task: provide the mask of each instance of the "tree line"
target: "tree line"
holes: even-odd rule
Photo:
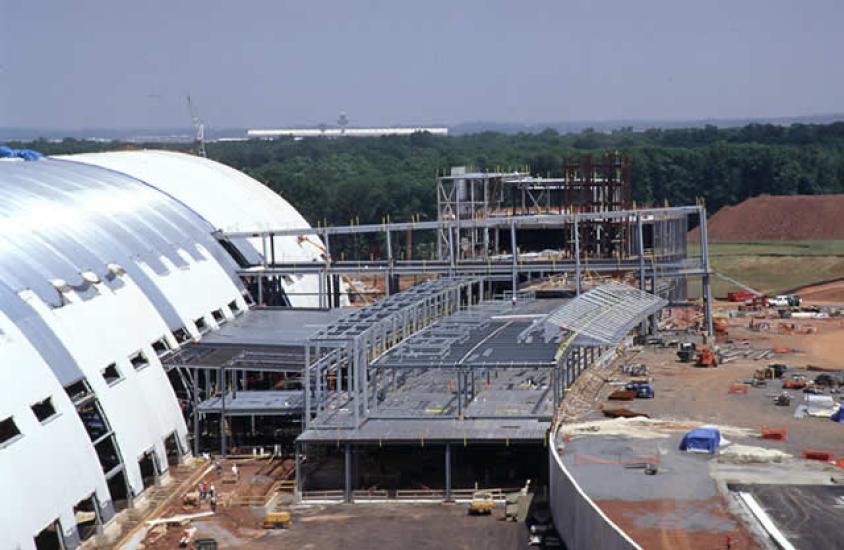
[[[587,129],[578,133],[560,134],[552,129],[530,134],[483,133],[444,137],[421,134],[388,137],[227,142],[207,143],[208,156],[250,174],[286,198],[312,223],[325,222],[334,225],[381,222],[388,214],[393,221],[436,218],[435,176],[452,166],[466,165],[481,170],[528,170],[536,175],[560,176],[565,158],[616,150],[631,156],[632,195],[637,204],[690,204],[703,197],[710,212],[760,194],[778,195],[844,193],[844,123],[825,124],[796,124],[788,127],[757,123],[742,127],[721,129],[714,127],[636,131],[629,127],[607,133]],[[128,144],[115,142],[106,143],[67,139],[60,142],[39,141],[11,146],[28,146],[47,154],[65,154],[126,148]],[[185,148],[184,144],[143,144],[147,147]]]

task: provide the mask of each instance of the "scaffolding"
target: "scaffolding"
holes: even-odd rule
[[[616,212],[630,208],[630,165],[628,156],[608,152],[597,160],[591,154],[564,160],[561,177],[541,177],[522,172],[467,172],[465,167],[453,167],[449,175],[437,178],[437,195],[438,221],[455,221],[457,227],[454,235],[441,230],[438,236],[438,249],[441,260],[449,256],[456,240],[460,258],[489,258],[514,247],[498,231],[464,222],[504,216],[530,216],[547,214]],[[523,251],[547,248],[567,249],[574,240],[573,231],[577,230],[582,251],[595,257],[620,258],[631,253],[631,226],[622,219],[593,217],[576,227],[569,226],[553,235],[535,235],[518,243]],[[536,227],[541,232],[546,228]]]

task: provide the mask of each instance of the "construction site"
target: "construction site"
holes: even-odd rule
[[[710,236],[736,232],[703,205],[648,207],[631,203],[630,159],[618,153],[563,159],[557,177],[453,167],[430,183],[438,219],[312,227],[287,202],[241,172],[198,157],[149,150],[8,161],[0,164],[0,181],[11,194],[31,180],[42,182],[46,199],[70,211],[85,207],[64,198],[67,182],[95,193],[131,193],[169,214],[155,226],[139,213],[119,229],[106,217],[91,221],[115,237],[111,244],[56,226],[33,237],[26,252],[46,255],[47,279],[22,252],[0,256],[4,272],[17,274],[0,291],[0,331],[19,339],[18,355],[38,364],[51,388],[13,398],[27,411],[0,413],[0,474],[40,455],[38,430],[56,429],[78,439],[79,482],[55,497],[55,508],[26,524],[0,523],[0,542],[14,548],[342,548],[371,546],[525,548],[835,548],[844,508],[844,417],[839,390],[844,384],[844,297],[818,287],[758,289],[738,271],[722,272],[713,265]],[[77,344],[76,324],[122,322],[107,306],[120,301],[142,304],[133,335],[95,353],[95,341]],[[76,266],[56,251],[70,242],[90,264]],[[43,423],[64,408],[68,414],[47,426],[18,421],[27,412]],[[219,184],[219,198],[200,192],[211,174]],[[154,400],[125,400],[130,385]],[[9,479],[12,494],[23,494],[27,487]],[[55,321],[37,299],[62,313]],[[143,234],[160,255],[144,251]],[[758,226],[750,241],[766,241]],[[714,280],[730,293],[713,292]]]

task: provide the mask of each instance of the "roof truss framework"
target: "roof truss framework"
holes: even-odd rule
[[[574,344],[580,346],[614,345],[620,342],[635,326],[667,305],[667,301],[654,295],[621,283],[608,283],[596,287],[551,312],[542,322],[546,340],[557,339],[562,332],[573,332],[577,334]]]

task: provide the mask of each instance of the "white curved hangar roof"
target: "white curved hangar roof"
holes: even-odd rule
[[[34,536],[49,526],[58,526],[69,549],[79,545],[75,507],[87,501],[105,521],[130,497],[143,493],[154,474],[165,474],[169,458],[187,451],[186,428],[180,406],[158,356],[179,345],[174,334],[183,330],[198,339],[200,326],[213,328],[247,306],[233,260],[212,235],[215,228],[191,205],[125,174],[77,162],[44,158],[40,161],[0,161],[0,376],[0,489],[0,548],[35,549]]]
[[[310,226],[297,210],[283,198],[256,180],[230,167],[208,159],[184,153],[155,150],[140,150],[74,155],[63,157],[69,160],[96,165],[129,175],[157,188],[190,207],[217,229],[225,231],[253,231],[271,229],[305,228]],[[314,235],[304,239],[293,237],[274,237],[272,246],[257,239],[243,239],[234,243],[249,261],[257,263],[266,249],[268,257],[271,252],[277,260],[300,261],[323,261],[322,243]],[[318,307],[318,276],[300,276],[285,278],[282,285],[293,307]]]

